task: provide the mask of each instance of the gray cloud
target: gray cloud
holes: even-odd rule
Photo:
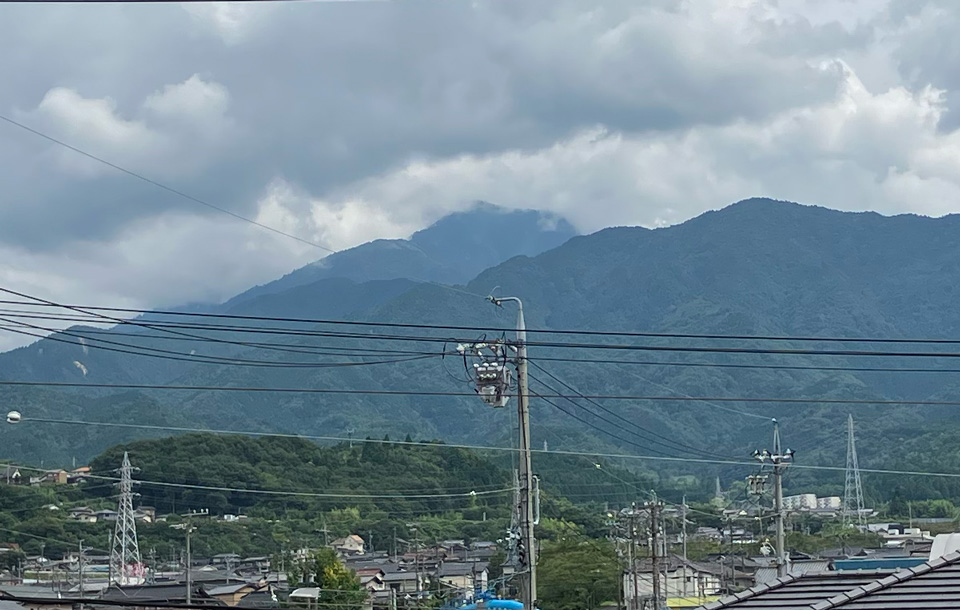
[[[368,2],[70,6],[0,5],[0,111],[54,136],[221,206],[338,249],[376,237],[402,236],[475,199],[562,212],[587,231],[611,224],[670,224],[744,196],[766,195],[840,207],[939,214],[952,210],[960,175],[952,161],[958,146],[952,107],[959,85],[954,35],[960,8],[949,2],[918,3],[815,0],[681,0],[588,2],[533,0],[525,2]],[[8,264],[0,280],[69,300],[118,300],[141,305],[219,298],[319,257],[322,253],[216,214],[0,123],[0,254]]]

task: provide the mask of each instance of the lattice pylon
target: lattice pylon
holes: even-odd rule
[[[144,567],[142,563],[138,544],[133,506],[133,483],[132,476],[133,470],[126,452],[120,470],[120,496],[110,556],[110,575],[111,583],[122,585],[135,585],[144,583]]]
[[[844,526],[855,525],[862,526],[864,522],[864,502],[858,460],[856,450],[853,419],[851,413],[848,417],[847,433],[848,438],[845,474],[845,486],[842,510],[842,522]]]

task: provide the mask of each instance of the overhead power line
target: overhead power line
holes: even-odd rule
[[[753,363],[606,359],[586,357],[562,357],[538,355],[536,359],[543,362],[583,363],[607,365],[682,367],[730,369],[846,372],[919,373],[960,373],[958,368],[900,367],[831,366],[825,365],[796,365]],[[257,342],[250,341],[236,342],[193,334],[188,340],[211,343],[229,343],[255,349],[296,353],[336,355],[322,350],[352,351],[372,355],[388,354],[439,355],[439,353],[420,350],[411,350],[339,346],[327,344],[321,345]],[[216,332],[232,332],[347,339],[358,340],[380,340],[379,336],[366,334],[343,335],[338,333],[321,333],[304,329],[293,329],[285,330],[280,328],[209,325],[197,325],[186,323],[172,324],[152,321],[150,328],[168,327]],[[155,340],[186,341],[184,337],[136,333],[130,333],[114,330],[72,327],[71,334],[82,336],[98,334]],[[0,309],[0,313],[5,313],[15,318],[86,322],[97,324],[115,324],[95,317],[76,317],[49,315],[34,315]],[[0,325],[0,330],[22,331],[22,323]],[[50,333],[64,333],[57,329],[50,329]],[[445,339],[450,343],[458,342],[453,339]],[[32,334],[37,337],[50,338],[42,335]],[[128,322],[117,322],[118,326]]]
[[[507,487],[494,490],[460,492],[456,493],[390,494],[325,493],[287,490],[272,490],[229,487],[225,486],[179,483],[161,481],[136,479],[135,483],[141,485],[228,492],[233,493],[335,499],[432,499],[465,498],[513,493],[513,487]],[[86,478],[109,481],[121,481],[120,477],[112,477],[89,474]],[[31,470],[39,472],[47,472],[43,469],[23,466],[18,466],[22,470]]]
[[[280,230],[201,199],[175,188],[166,185],[141,174],[123,167],[35,129],[4,115],[0,115],[0,120],[74,152],[132,177],[194,203],[201,205],[276,234],[295,240],[300,243],[321,249],[330,253],[335,253],[335,250],[314,242]]]
[[[154,384],[60,382],[14,380],[0,380],[0,386],[19,386],[146,390],[293,393],[344,395],[443,397],[475,397],[474,393],[442,391],[394,390],[332,388],[307,388],[244,386],[172,385]],[[560,394],[539,394],[544,398],[582,398],[598,400],[614,400],[676,402],[701,402],[809,404],[879,405],[960,406],[960,401],[919,400],[901,399],[894,400],[882,399],[835,399],[813,398],[756,397],[690,396],[585,394],[581,396]]]
[[[669,448],[674,451],[691,451],[704,455],[727,459],[731,456],[723,456],[676,441],[641,426],[599,403],[589,399],[585,400],[607,414],[617,419],[620,423],[615,422],[586,408],[571,398],[564,399],[576,407],[581,409],[600,420],[613,426],[618,431],[625,425],[635,430],[637,435],[650,442]],[[545,369],[530,361],[537,369],[546,374],[569,390],[574,392],[582,398],[583,394]],[[559,394],[560,392],[531,373],[530,378],[550,391]],[[587,424],[608,435],[611,434],[597,426]],[[548,402],[559,409],[559,406],[549,400]]]
[[[527,346],[570,349],[694,353],[805,356],[885,357],[904,358],[960,358],[960,352],[857,350],[773,348],[659,345],[641,344],[579,343],[546,341],[527,341]],[[170,328],[247,333],[385,341],[428,343],[471,343],[476,341],[476,337],[458,337],[427,335],[394,334],[314,330],[297,328],[257,327],[234,325],[158,322],[145,323],[107,317],[113,324],[126,324],[168,332]],[[244,342],[211,339],[221,342],[244,346]],[[198,338],[188,334],[180,333],[189,338]],[[0,292],[12,292],[1,287]]]
[[[18,334],[48,339],[52,341],[76,345],[86,348],[193,363],[274,368],[332,368],[365,366],[407,362],[440,356],[444,353],[438,353],[374,361],[320,362],[300,362],[255,360],[198,354],[158,348],[103,339],[85,337],[81,334],[21,323],[14,323],[31,329],[50,331],[55,334],[45,335],[11,327],[3,327],[4,330]],[[80,342],[64,339],[61,335],[80,338]],[[108,344],[85,343],[87,340]],[[0,317],[0,321],[13,322],[6,318]],[[123,346],[119,348],[110,346]]]
[[[682,339],[799,342],[877,343],[886,344],[929,344],[960,345],[960,339],[934,338],[862,337],[795,335],[759,335],[708,333],[687,333],[575,329],[527,328],[525,332],[564,335]],[[265,316],[219,313],[108,307],[84,305],[53,305],[66,308],[76,307],[90,310],[203,318],[244,320],[375,327],[467,331],[503,333],[513,332],[513,328],[470,325],[447,325],[412,323],[345,320],[273,316]],[[6,301],[0,300],[0,304],[37,305],[28,301]]]
[[[520,449],[512,447],[419,441],[309,435],[267,432],[193,428],[111,422],[104,422],[43,418],[23,417],[22,422],[34,422],[75,425],[117,427],[139,429],[166,430],[178,432],[189,432],[298,439],[426,447],[439,450],[450,449],[460,449],[517,453]],[[624,459],[717,465],[744,466],[754,470],[757,465],[753,460],[727,460],[691,457],[679,457],[652,455],[548,449],[530,449],[535,454],[572,456],[590,458]],[[960,473],[869,468],[860,468],[861,473],[889,475],[920,476],[951,478],[960,478]],[[834,472],[845,472],[845,467],[809,465],[794,463],[790,468]]]

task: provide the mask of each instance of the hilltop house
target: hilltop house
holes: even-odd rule
[[[85,523],[97,523],[97,517],[95,511],[89,507],[85,506],[68,509],[69,518]]]
[[[21,484],[24,482],[21,474],[18,468],[13,465],[6,465],[0,472],[0,482],[10,485],[16,485]]]
[[[355,534],[352,534],[345,537],[334,540],[331,546],[338,552],[347,555],[364,554],[365,542],[361,537]]]

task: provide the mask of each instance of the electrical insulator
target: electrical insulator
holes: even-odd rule
[[[750,475],[748,479],[749,492],[754,495],[763,495],[767,478],[767,475]]]
[[[483,401],[492,406],[497,408],[506,406],[509,399],[510,386],[512,377],[510,369],[499,356],[499,350],[493,350],[493,359],[485,358],[482,362],[473,364],[477,393]]]

